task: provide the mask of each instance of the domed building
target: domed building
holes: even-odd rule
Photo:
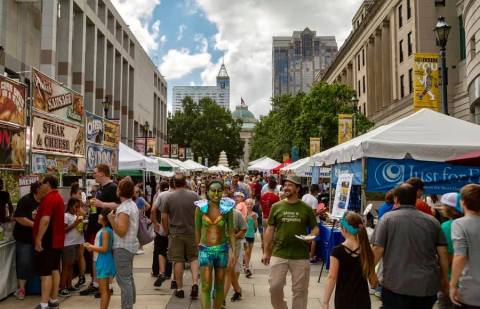
[[[244,141],[244,154],[242,162],[240,162],[240,168],[245,171],[248,166],[249,161],[250,157],[250,141],[253,135],[253,130],[257,121],[254,115],[248,109],[248,107],[241,98],[241,104],[237,106],[232,113],[232,117],[237,120],[238,119],[242,120],[243,124],[242,123],[242,128],[240,134],[241,139]]]

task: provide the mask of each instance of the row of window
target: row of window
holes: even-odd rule
[[[408,74],[408,94],[414,93],[413,92],[413,70],[411,69],[409,69]],[[405,97],[405,78],[403,74],[400,77],[400,96],[401,98]]]
[[[400,29],[403,25],[403,5],[399,5],[398,8],[398,26]],[[407,4],[407,9],[406,7],[407,13],[407,20],[409,20],[411,18],[412,14],[411,0],[406,0]]]
[[[409,32],[407,36],[407,48],[408,56],[411,56],[413,52],[413,43],[412,32]],[[399,61],[401,64],[404,60],[404,56],[403,45],[404,42],[403,39],[399,41]]]

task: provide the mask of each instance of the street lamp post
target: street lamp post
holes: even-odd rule
[[[145,138],[144,153],[145,157],[147,154],[147,143],[149,131],[149,123],[150,122],[146,121],[144,127],[145,132],[144,137]]]
[[[448,115],[448,101],[447,94],[448,76],[446,60],[446,47],[451,26],[448,25],[443,16],[438,17],[436,26],[433,30],[435,34],[436,38],[437,46],[440,46],[441,62],[442,88],[442,108],[444,114]]]
[[[356,131],[357,127],[356,122],[356,117],[358,105],[359,100],[356,95],[357,94],[354,94],[351,99],[352,107],[353,107],[352,124],[352,137],[355,138],[356,136]]]
[[[103,102],[102,100],[102,102],[104,109],[104,118],[107,119],[108,119],[108,112],[111,105],[111,96],[107,95],[106,95]]]

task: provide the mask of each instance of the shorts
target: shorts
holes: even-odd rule
[[[36,275],[35,262],[35,253],[34,246],[28,243],[24,243],[20,241],[15,242],[16,252],[16,270],[17,278],[21,280],[28,280],[32,278]]]
[[[167,236],[160,235],[155,233],[154,246],[156,247],[158,254],[164,256],[166,259],[167,255],[167,251],[169,242]]]
[[[170,234],[168,240],[168,260],[175,262],[191,262],[197,260],[198,254],[198,249],[196,245],[195,236],[193,235],[185,235],[181,234],[177,235]]]
[[[62,250],[62,263],[67,264],[71,264],[75,263],[78,259],[78,255],[79,245],[72,245],[68,246],[65,246]]]
[[[240,248],[241,249],[237,250],[235,259],[235,263],[234,270],[235,268],[235,273],[239,273],[242,271],[243,261],[243,250]]]
[[[51,276],[53,271],[59,271],[60,267],[60,261],[62,253],[62,249],[45,248],[40,252],[35,251],[35,256],[37,265],[38,275],[41,276]]]
[[[254,244],[255,240],[255,237],[250,237],[252,238],[248,237],[245,237],[246,243],[250,244]]]
[[[228,253],[229,247],[227,242],[223,244],[214,246],[210,246],[200,245],[199,250],[198,258],[200,267],[207,266],[217,268],[223,268],[227,267],[228,263],[228,257],[229,251]]]

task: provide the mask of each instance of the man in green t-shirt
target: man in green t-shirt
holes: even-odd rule
[[[303,235],[307,234],[307,230],[311,231],[310,235],[317,236],[319,232],[313,209],[298,198],[301,183],[299,177],[291,176],[285,180],[284,187],[284,193],[285,199],[278,202],[273,205],[268,219],[268,225],[264,237],[264,244],[265,250],[261,261],[266,265],[270,264],[270,273],[269,278],[271,299],[271,303],[274,309],[287,309],[288,307],[284,297],[283,289],[286,282],[286,275],[289,270],[292,277],[292,291],[293,293],[292,308],[299,309],[307,309],[309,276],[310,272],[309,253],[310,243],[306,241],[298,239],[295,235]]]

